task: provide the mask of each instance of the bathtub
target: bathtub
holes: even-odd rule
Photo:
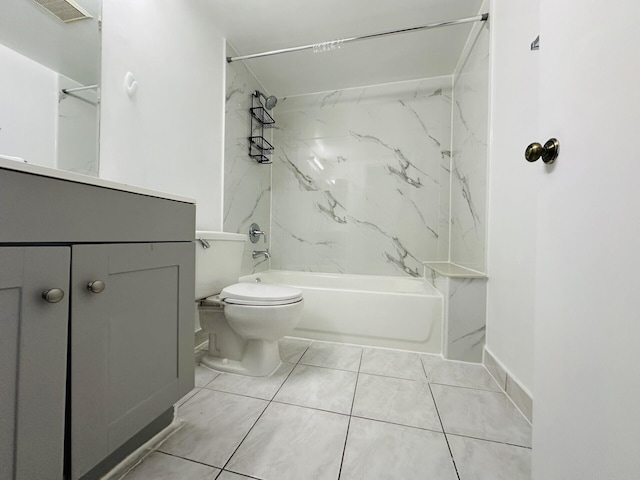
[[[443,302],[440,293],[422,279],[357,275],[311,273],[271,270],[242,277],[239,281],[248,282],[258,281],[293,286],[302,290],[305,303],[301,320],[291,336],[313,339],[400,349],[439,354],[442,349],[442,320]]]

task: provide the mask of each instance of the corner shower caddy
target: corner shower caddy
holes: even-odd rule
[[[249,156],[261,164],[271,164],[272,162],[268,156],[273,152],[274,148],[264,137],[264,130],[275,126],[275,121],[271,115],[267,112],[259,97],[259,93],[257,91],[252,94],[252,107],[250,108],[251,118],[249,145]],[[256,100],[258,105],[256,106]]]

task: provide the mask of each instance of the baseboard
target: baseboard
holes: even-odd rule
[[[492,376],[516,406],[531,423],[533,423],[533,399],[524,388],[508,371],[485,346],[484,350],[483,361],[484,365]]]

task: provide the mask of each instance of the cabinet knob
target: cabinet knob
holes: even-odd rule
[[[61,301],[64,297],[64,290],[57,288],[54,288],[46,290],[42,293],[42,298],[49,303],[57,303]]]
[[[93,293],[98,294],[102,292],[106,287],[106,285],[104,281],[98,280],[94,280],[96,281],[89,282],[87,285],[87,290],[88,290]]]

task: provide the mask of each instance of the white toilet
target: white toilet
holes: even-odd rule
[[[240,274],[243,251],[247,235],[217,232],[196,231],[196,299],[199,303],[198,309],[201,328],[210,335],[208,354],[200,361],[203,365],[220,371],[253,376],[269,376],[281,365],[278,341],[294,328],[299,321],[303,306],[302,291],[283,285],[256,283],[237,283]]]

